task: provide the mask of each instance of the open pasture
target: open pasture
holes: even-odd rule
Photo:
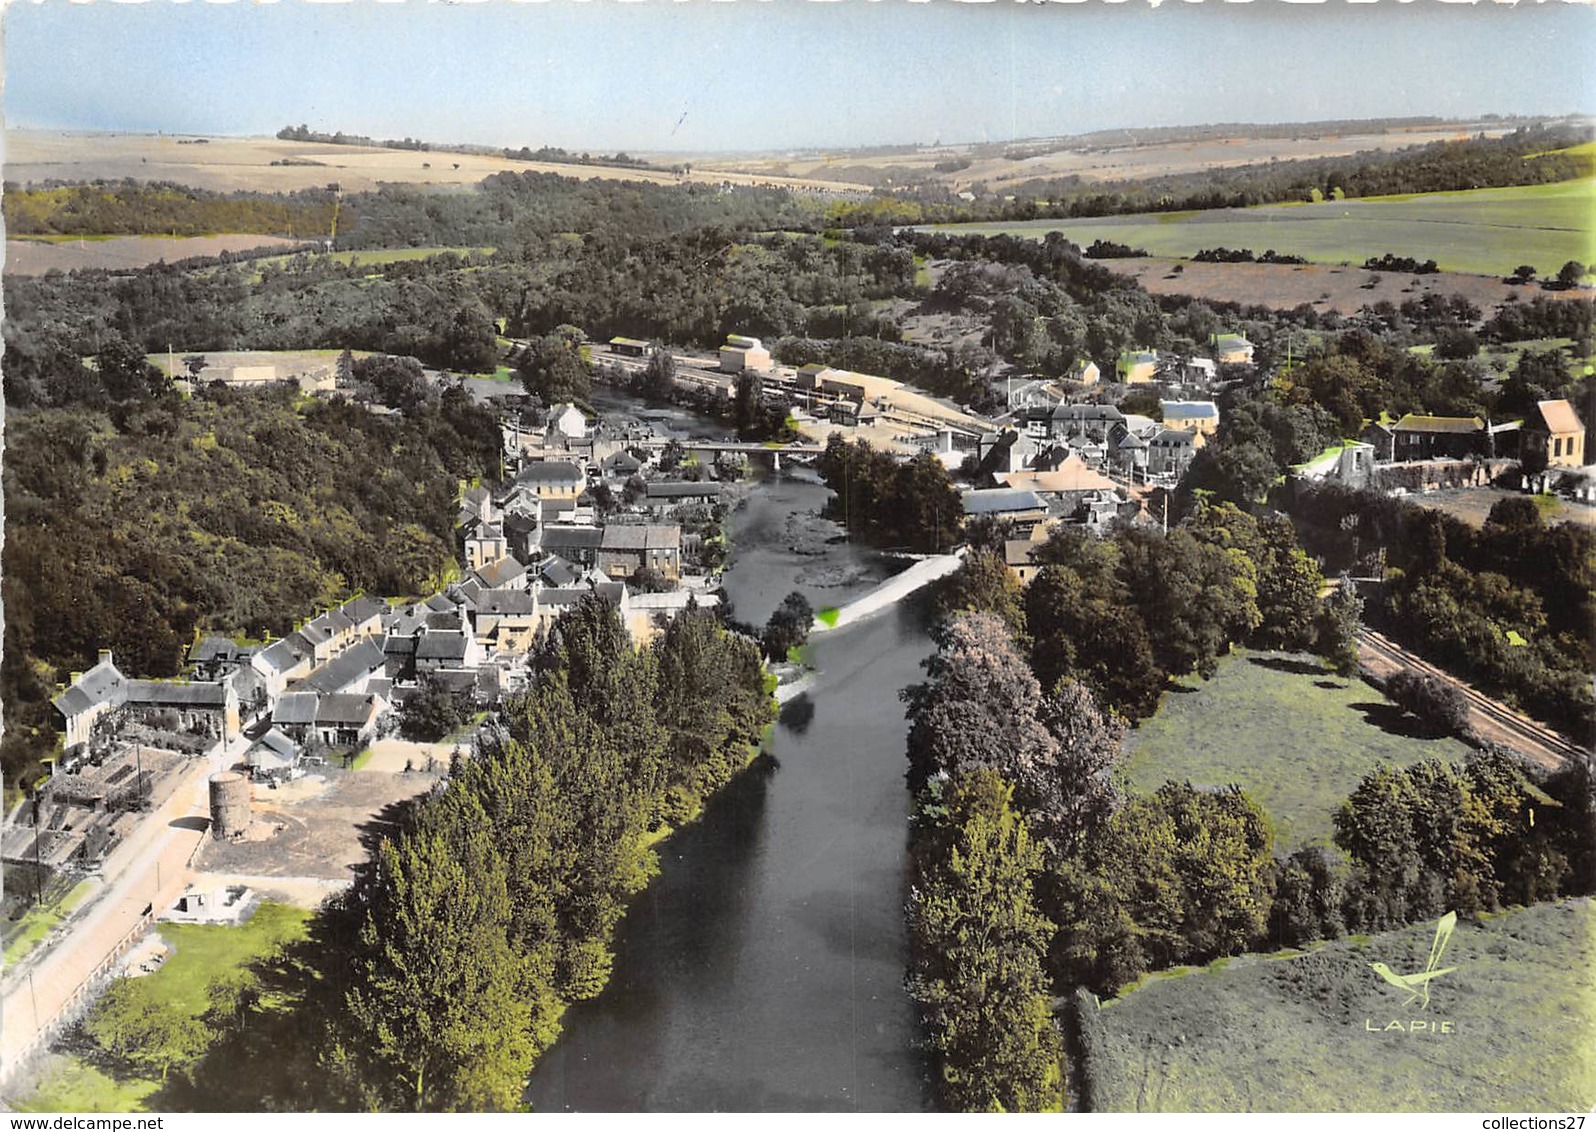
[[[1153,791],[1166,780],[1189,781],[1198,786],[1240,785],[1274,820],[1277,847],[1287,850],[1309,843],[1329,844],[1334,814],[1365,774],[1381,763],[1403,766],[1429,757],[1453,761],[1465,757],[1469,749],[1452,737],[1429,737],[1420,725],[1362,680],[1336,677],[1308,654],[1238,652],[1224,659],[1213,679],[1185,678],[1167,693],[1157,713],[1126,738],[1125,774],[1134,790]]]
[[[1367,259],[1390,253],[1420,260],[1434,259],[1443,271],[1504,277],[1520,264],[1530,264],[1549,277],[1567,260],[1596,261],[1596,178],[1547,185],[1382,198],[1072,220],[1045,220],[938,226],[939,231],[985,235],[1010,234],[1039,239],[1056,230],[1083,247],[1100,238],[1146,250],[1151,256],[1188,258],[1201,249],[1221,247],[1297,255],[1315,263],[1360,265]]]

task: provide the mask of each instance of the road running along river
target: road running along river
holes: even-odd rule
[[[527,1099],[542,1111],[921,1111],[931,1106],[912,1005],[904,992],[907,792],[904,780],[906,723],[897,692],[922,677],[920,661],[931,652],[922,594],[865,621],[816,637],[812,655],[820,673],[808,692],[785,706],[767,754],[712,801],[701,820],[661,845],[662,873],[634,903],[618,931],[614,975],[602,995],[567,1012],[563,1037],[541,1061],[531,1079]],[[797,516],[820,509],[829,493],[802,474],[777,477],[758,486],[732,519],[733,560],[725,580],[737,617],[758,625],[794,587],[818,607],[843,605],[889,573],[871,554],[847,543],[828,543]]]

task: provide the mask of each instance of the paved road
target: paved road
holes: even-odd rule
[[[1460,690],[1468,701],[1470,725],[1480,738],[1501,743],[1548,770],[1560,769],[1569,759],[1587,753],[1556,732],[1485,695],[1376,632],[1365,629],[1359,635],[1360,662],[1375,676],[1383,678],[1405,668],[1435,677]]]
[[[65,933],[7,972],[0,986],[0,1081],[50,1037],[59,1020],[153,914],[171,906],[193,879],[188,861],[206,835],[209,803],[207,781],[235,752],[192,760],[169,799],[143,821],[107,859],[102,870],[104,886],[99,895],[76,912]]]

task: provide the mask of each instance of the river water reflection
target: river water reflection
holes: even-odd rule
[[[808,693],[786,706],[766,756],[715,799],[701,820],[661,847],[662,874],[634,903],[617,936],[615,972],[603,995],[568,1012],[564,1036],[536,1068],[527,1097],[538,1110],[855,1110],[918,1111],[929,1104],[912,1007],[903,990],[906,955],[902,910],[906,880],[905,733],[899,689],[921,677],[920,662],[931,650],[920,599],[814,640],[819,676]],[[734,558],[725,583],[739,618],[758,624],[796,586],[819,608],[855,597],[885,572],[865,551],[840,543],[806,555],[789,551],[789,515],[819,508],[827,492],[817,483],[789,476],[761,484],[732,520]]]

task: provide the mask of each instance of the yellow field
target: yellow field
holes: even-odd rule
[[[128,178],[140,181],[166,181],[210,190],[286,192],[338,183],[347,191],[364,191],[391,182],[440,187],[474,185],[496,171],[549,172],[580,179],[600,178],[666,184],[688,181],[701,183],[776,184],[793,188],[864,191],[867,186],[814,179],[696,170],[684,179],[664,170],[529,162],[495,156],[397,150],[288,141],[271,138],[210,138],[203,144],[170,136],[7,130],[4,178],[26,186],[48,180],[81,181]]]

